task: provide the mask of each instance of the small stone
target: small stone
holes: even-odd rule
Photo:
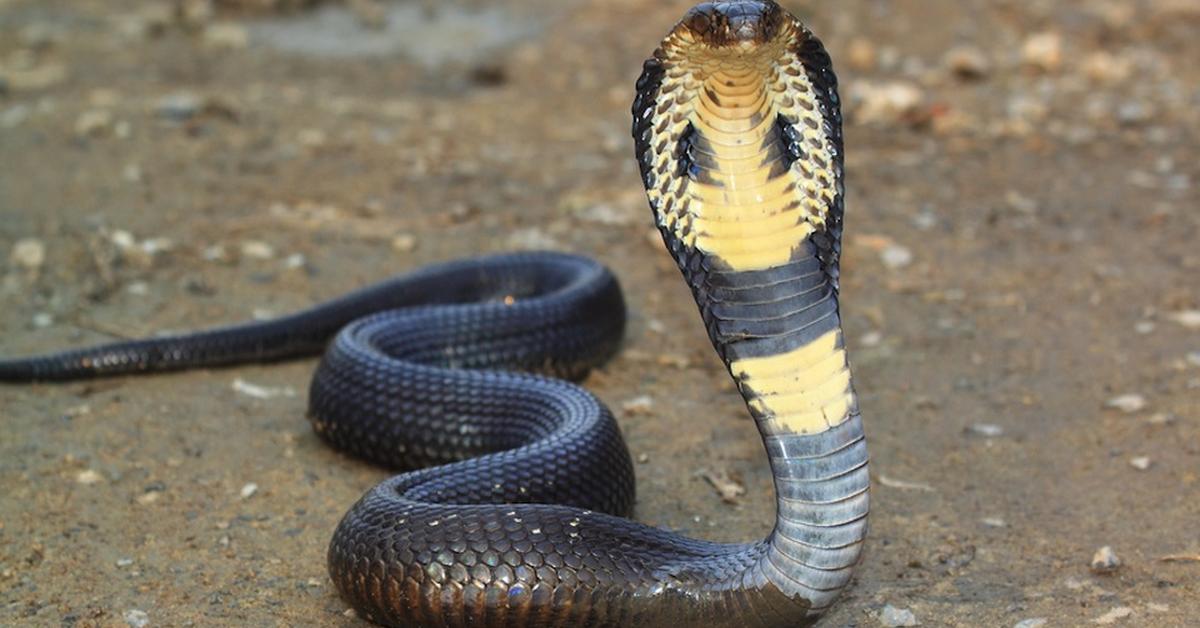
[[[134,628],[143,628],[149,624],[149,617],[146,612],[138,609],[125,610],[122,616],[125,622],[130,626]]]
[[[14,128],[20,125],[30,116],[32,110],[27,104],[16,104],[0,113],[0,128]],[[2,88],[3,77],[0,77],[0,96],[5,92]]]
[[[47,63],[31,67],[9,67],[4,73],[2,78],[8,89],[16,92],[45,90],[64,82],[68,76],[66,65],[55,63]]]
[[[100,482],[104,479],[102,475],[96,471],[91,469],[90,469],[79,472],[76,476],[76,481],[81,484],[86,485],[94,485]]]
[[[1147,604],[1147,609],[1152,612],[1158,613],[1162,613],[1169,612],[1171,606],[1164,604],[1151,602]]]
[[[1167,315],[1168,319],[1188,329],[1200,329],[1200,309],[1190,309],[1171,313]]]
[[[879,621],[881,625],[889,628],[908,627],[916,626],[920,625],[914,614],[911,610],[903,608],[897,608],[887,603],[879,614]]]
[[[885,267],[891,270],[897,270],[908,266],[913,260],[913,255],[910,249],[898,244],[890,244],[881,250],[879,254],[881,261]]]
[[[241,245],[241,254],[247,257],[261,259],[272,259],[275,255],[275,250],[271,245],[265,242],[257,240],[246,240]]]
[[[1093,572],[1099,574],[1110,574],[1116,571],[1122,565],[1121,561],[1110,546],[1103,546],[1096,551],[1091,560],[1090,567]]]
[[[977,435],[991,438],[1003,435],[1004,431],[1003,427],[997,424],[983,423],[977,423],[972,425],[968,428],[970,432]]]
[[[1155,425],[1167,425],[1173,423],[1175,420],[1175,416],[1169,413],[1160,412],[1150,415],[1146,420],[1148,424]]]
[[[1143,395],[1133,393],[1118,396],[1110,399],[1106,402],[1105,407],[1119,410],[1127,414],[1137,412],[1143,409],[1147,406],[1147,402]]]
[[[507,243],[508,247],[521,250],[549,250],[562,248],[558,240],[544,231],[535,227],[515,230],[507,239]]]
[[[121,558],[115,561],[115,566],[122,568],[127,567],[133,565],[134,561],[129,558]]]
[[[1133,609],[1129,607],[1116,607],[1103,615],[1093,620],[1093,623],[1103,625],[1113,624],[1118,620],[1130,617],[1133,613]]]
[[[391,242],[392,247],[396,252],[406,253],[414,251],[417,247],[418,241],[415,235],[408,233],[403,233],[395,235]]]
[[[253,496],[258,490],[258,485],[252,482],[244,485],[241,489],[239,493],[241,499],[247,499]]]
[[[234,50],[245,48],[249,42],[249,34],[246,28],[239,24],[231,22],[217,22],[206,25],[203,36],[203,43],[212,48]]]
[[[307,264],[307,258],[302,254],[296,253],[288,256],[284,261],[285,268],[290,269],[297,269],[304,268]]]
[[[1151,334],[1156,328],[1154,321],[1143,320],[1135,323],[1134,328],[1135,332],[1142,335]]]
[[[1130,59],[1123,57],[1118,57],[1106,52],[1094,52],[1086,57],[1083,64],[1084,74],[1093,81],[1107,83],[1115,83],[1125,80],[1132,74],[1133,64]]]
[[[113,115],[109,110],[96,109],[86,111],[80,114],[76,120],[74,128],[76,136],[83,138],[86,137],[98,137],[107,134],[112,130],[113,122]]]
[[[629,415],[643,415],[650,414],[653,408],[653,398],[648,395],[640,395],[622,403],[622,410]]]
[[[11,261],[15,264],[31,271],[36,271],[44,264],[46,257],[46,249],[45,245],[41,240],[34,238],[24,238],[19,240],[14,244],[10,256]]]
[[[983,78],[990,72],[991,64],[984,52],[978,48],[971,46],[959,46],[949,50],[943,57],[943,65],[959,79],[972,80]]]
[[[851,88],[851,101],[856,105],[853,111],[857,121],[863,124],[893,124],[904,121],[913,116],[924,101],[924,92],[914,84],[897,81],[882,83],[875,83],[860,81]]]
[[[876,347],[881,343],[883,336],[881,332],[876,330],[873,330],[863,334],[860,338],[860,346],[868,348]]]
[[[32,319],[33,325],[38,328],[45,328],[51,326],[54,321],[53,317],[51,314],[44,312],[39,312],[34,315]]]
[[[1049,623],[1047,618],[1031,618],[1022,620],[1014,624],[1013,628],[1041,628]]]
[[[155,503],[162,496],[162,492],[158,490],[149,490],[138,496],[135,501],[142,505],[149,505]]]
[[[1200,351],[1190,351],[1186,356],[1186,361],[1193,366],[1200,367]]]
[[[1004,519],[996,517],[987,517],[980,520],[985,526],[989,527],[998,528],[1002,528],[1007,527],[1007,523]]]
[[[1152,463],[1151,459],[1145,455],[1131,458],[1129,462],[1132,467],[1140,471],[1144,471],[1149,469]]]
[[[191,92],[182,91],[166,95],[157,102],[156,109],[158,115],[177,122],[184,121],[196,115],[203,108],[203,99]]]
[[[1022,60],[1028,65],[1042,71],[1053,72],[1061,67],[1063,57],[1061,36],[1055,32],[1042,32],[1030,36],[1023,43],[1021,49]]]

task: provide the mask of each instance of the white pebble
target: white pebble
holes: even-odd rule
[[[115,230],[109,236],[112,243],[122,249],[129,249],[136,245],[136,239],[129,231],[123,230]]]
[[[891,244],[880,251],[880,259],[886,268],[896,270],[908,266],[913,260],[913,253],[907,248],[897,244]]]
[[[978,435],[986,437],[999,437],[1005,432],[1002,426],[996,424],[984,423],[976,423],[969,427],[970,431]]]
[[[135,562],[129,558],[121,558],[115,561],[116,566],[122,568],[130,566]]]
[[[273,247],[266,242],[255,240],[247,240],[241,244],[241,250],[242,254],[248,257],[260,259],[269,259],[275,256],[275,251]]]
[[[79,472],[76,476],[76,481],[81,484],[86,485],[93,485],[103,481],[103,476],[95,470],[89,469]]]
[[[996,517],[989,517],[981,519],[981,522],[985,525],[989,527],[998,528],[1002,528],[1007,527],[1007,523],[1004,519]]]
[[[391,243],[394,250],[403,253],[411,252],[416,249],[418,241],[415,235],[406,233],[394,235]]]
[[[1184,310],[1172,313],[1166,316],[1171,320],[1189,329],[1200,329],[1200,309],[1192,309],[1188,310]]]
[[[1144,471],[1149,469],[1152,463],[1151,459],[1146,456],[1138,456],[1130,459],[1130,465],[1137,470]]]
[[[628,400],[622,403],[622,409],[628,414],[634,415],[641,414],[649,414],[653,407],[653,399],[648,395],[642,395]]]
[[[33,325],[38,328],[43,328],[51,326],[53,323],[53,318],[51,314],[43,312],[39,312],[34,315],[32,319]]]
[[[44,264],[46,257],[46,249],[44,244],[41,240],[33,238],[25,238],[19,240],[15,243],[11,252],[10,259],[16,264],[30,270],[36,270]]]
[[[1043,32],[1032,35],[1025,40],[1021,49],[1021,55],[1024,62],[1029,65],[1044,71],[1055,71],[1061,66],[1063,54],[1061,36],[1054,32]]]
[[[1103,574],[1109,574],[1115,572],[1123,563],[1110,546],[1103,546],[1096,551],[1091,559],[1090,568],[1094,573]]]
[[[284,262],[284,266],[289,269],[296,269],[303,268],[307,263],[306,257],[302,254],[297,253],[288,256]]]
[[[241,488],[240,493],[240,497],[243,499],[248,499],[256,493],[258,489],[258,485],[252,482],[246,484]]]
[[[1139,394],[1133,393],[1121,395],[1110,399],[1104,404],[1108,408],[1116,409],[1126,413],[1133,413],[1141,410],[1145,408],[1147,404],[1145,397]]]
[[[860,345],[863,347],[877,347],[881,342],[883,337],[881,331],[874,330],[863,334],[860,338]]]
[[[126,623],[134,628],[142,628],[149,624],[149,617],[146,612],[138,609],[132,609],[130,610],[126,610],[123,614],[123,618]]]
[[[1014,624],[1013,628],[1040,628],[1048,624],[1048,619],[1044,618],[1032,618],[1028,619],[1022,620]]]
[[[893,628],[917,626],[919,623],[912,611],[904,608],[898,608],[889,604],[884,606],[879,616],[880,624],[886,627]]]
[[[1134,329],[1136,333],[1144,335],[1154,332],[1155,324],[1153,321],[1142,320],[1135,323]]]

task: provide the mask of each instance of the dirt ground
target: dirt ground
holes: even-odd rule
[[[16,355],[283,313],[420,264],[488,251],[549,247],[596,256],[621,276],[632,312],[626,347],[610,365],[585,383],[617,412],[638,466],[638,520],[713,539],[746,540],[768,532],[773,504],[769,472],[753,427],[708,344],[688,293],[652,230],[632,155],[628,110],[640,65],[688,3],[617,0],[328,4],[299,12],[245,11],[232,2],[118,0],[0,0],[0,355]],[[1200,278],[1200,5],[1187,0],[786,2],[822,36],[835,58],[845,102],[848,200],[842,308],[873,460],[872,525],[864,563],[825,626],[905,625],[905,609],[923,626],[1194,626],[1200,624]],[[303,418],[311,361],[84,383],[0,387],[0,624],[18,626],[358,626],[327,580],[323,557],[331,531],[350,503],[387,474],[323,446]],[[1104,575],[1088,565],[1108,545],[1123,564]],[[724,502],[705,476],[726,479],[746,491]]]

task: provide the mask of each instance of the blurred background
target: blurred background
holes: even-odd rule
[[[0,355],[14,355],[281,314],[421,264],[489,251],[545,247],[595,255],[620,275],[632,310],[626,347],[610,366],[585,382],[617,413],[637,462],[640,520],[711,539],[748,540],[769,532],[773,506],[769,472],[750,421],[706,339],[692,300],[653,230],[632,155],[629,108],[640,65],[690,3],[625,0],[399,1],[373,0],[0,0]],[[846,118],[847,206],[842,308],[872,453],[872,531],[857,581],[823,626],[1185,626],[1200,618],[1200,86],[1200,4],[1192,0],[845,0],[784,2],[827,43],[839,75]],[[59,386],[4,387],[0,394],[0,624],[49,626],[362,625],[335,595],[325,573],[324,548],[341,513],[386,472],[338,455],[316,440],[303,418],[311,361]]]

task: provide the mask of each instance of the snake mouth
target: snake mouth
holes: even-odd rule
[[[711,48],[743,53],[752,51],[760,45],[772,41],[779,31],[784,19],[784,13],[775,2],[768,0],[737,0],[724,2],[706,2],[693,7],[677,25],[675,31],[679,35],[694,42],[704,44]]]

